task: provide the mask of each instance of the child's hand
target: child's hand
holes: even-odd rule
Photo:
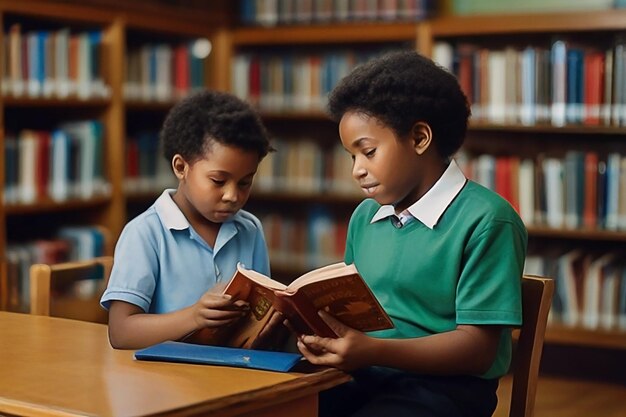
[[[346,326],[324,311],[319,311],[318,314],[331,328],[339,337],[335,339],[331,338],[327,338],[311,335],[303,335],[298,338],[298,348],[305,358],[312,364],[319,365],[332,366],[347,371],[370,365],[370,358],[373,353],[371,343],[372,339],[363,333]]]
[[[194,319],[199,329],[207,327],[211,328],[224,326],[232,323],[249,313],[249,304],[241,300],[234,301],[230,295],[222,294],[220,288],[215,288],[206,292],[198,301],[194,306],[193,313]]]

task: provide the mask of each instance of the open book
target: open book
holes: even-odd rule
[[[235,325],[215,331],[205,332],[202,342],[237,347],[249,348],[276,311],[280,312],[290,323],[296,332],[303,334],[316,334],[323,337],[337,337],[333,330],[326,324],[318,314],[318,310],[324,310],[341,322],[352,328],[365,332],[393,328],[393,323],[363,279],[353,264],[337,263],[313,270],[301,276],[287,286],[256,271],[245,269],[240,264],[223,293],[248,302],[250,306],[250,314],[238,321]]]

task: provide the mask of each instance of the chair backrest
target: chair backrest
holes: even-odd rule
[[[114,259],[110,256],[105,256],[86,261],[52,264],[33,264],[30,269],[30,314],[61,317],[94,322],[106,323],[108,315],[106,311],[99,306],[99,298],[106,287]],[[82,287],[77,288],[77,285],[87,284]]]
[[[513,360],[513,381],[509,417],[532,417],[534,413],[535,396],[537,387],[539,368],[548,316],[554,290],[554,283],[552,279],[535,276],[524,275],[522,279],[522,296],[523,322],[518,335]]]

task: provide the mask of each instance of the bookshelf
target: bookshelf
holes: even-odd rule
[[[405,47],[409,45],[428,55],[436,55],[438,44],[443,41],[451,44],[470,43],[478,48],[495,49],[507,47],[522,49],[529,45],[549,47],[556,37],[561,37],[568,42],[579,43],[589,48],[611,49],[626,30],[626,10],[601,11],[542,14],[447,16],[420,22],[360,22],[298,26],[254,27],[235,27],[223,46],[222,57],[226,66],[234,63],[240,54],[254,55],[289,54],[289,45],[294,45],[302,51],[329,51],[339,44],[355,49],[365,45],[391,45]],[[523,125],[519,120],[498,122],[483,118],[472,121],[464,150],[470,158],[483,154],[535,159],[540,152],[563,159],[567,151],[574,150],[584,153],[595,152],[602,156],[612,153],[626,156],[626,126],[620,123],[590,124],[579,122],[554,126],[547,120]],[[535,254],[555,250],[565,251],[576,249],[598,256],[605,252],[623,253],[626,248],[626,230],[620,226],[612,227],[584,225],[581,220],[575,227],[552,227],[541,221],[528,222],[530,254]],[[257,187],[247,207],[255,213],[303,213],[308,206],[321,206],[334,213],[335,219],[347,217],[362,197],[343,193],[337,194],[325,189],[309,192]],[[257,103],[270,132],[289,148],[291,141],[314,138],[324,150],[339,140],[335,125],[326,119],[322,109],[313,107],[308,109],[264,107],[259,99]],[[609,330],[584,328],[580,325],[564,326],[555,319],[548,330],[546,340],[552,344],[626,350],[626,331],[614,327]],[[291,262],[273,262],[274,273],[287,280],[304,268],[296,253]],[[239,87],[232,80],[238,76],[232,74],[219,83],[221,88],[237,92]],[[265,173],[262,168],[256,181],[258,186]],[[324,152],[322,158],[329,158]]]
[[[179,85],[154,85],[145,97],[131,97],[127,94],[129,50],[147,45],[187,45],[199,39],[206,43],[212,41],[223,14],[194,13],[188,8],[177,8],[163,4],[134,3],[126,6],[121,2],[43,1],[16,2],[0,0],[0,43],[2,50],[0,110],[0,160],[0,188],[4,200],[0,206],[0,252],[2,256],[2,272],[0,282],[0,308],[24,311],[26,298],[19,299],[27,274],[26,269],[12,266],[16,256],[7,254],[9,247],[30,245],[43,239],[54,239],[61,228],[82,226],[104,231],[105,241],[103,254],[111,255],[118,235],[134,211],[147,207],[159,193],[153,188],[132,193],[126,189],[127,138],[141,128],[157,131],[167,111],[180,98],[201,86],[214,85],[221,71],[209,71],[214,58],[203,59],[194,68],[194,85],[187,81]],[[91,152],[91,140],[80,139],[77,146],[88,150],[76,153],[77,165],[78,178],[61,176],[61,194],[50,191],[57,154],[52,155],[56,131],[77,120],[101,132]],[[24,178],[24,173],[12,166],[15,160],[21,161],[21,139],[32,131],[37,137],[52,136],[35,144],[37,159],[23,160],[36,168],[25,176],[37,179],[12,183],[15,178]],[[36,54],[28,55],[31,39],[43,39]],[[175,72],[162,74],[152,67],[151,72],[176,81]],[[30,78],[40,80],[39,90],[30,89]],[[81,46],[93,54],[81,61]],[[24,60],[15,61],[15,51],[25,52]],[[28,63],[39,62],[37,69],[30,72]],[[46,177],[47,168],[40,169],[42,161],[53,171]],[[94,175],[100,187],[90,186],[94,179],[88,175]],[[171,49],[162,59],[168,60],[174,54]],[[23,192],[24,183],[36,192]],[[73,136],[68,149],[75,146]],[[68,91],[64,90],[65,83],[71,84]],[[10,154],[6,147],[17,150]],[[67,69],[59,66],[65,61]]]

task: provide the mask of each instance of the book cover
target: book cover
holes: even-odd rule
[[[287,372],[301,359],[301,355],[293,353],[253,350],[192,344],[179,342],[168,341],[136,351],[134,355],[135,360],[176,362],[185,363],[228,366],[257,369],[281,372]]]

